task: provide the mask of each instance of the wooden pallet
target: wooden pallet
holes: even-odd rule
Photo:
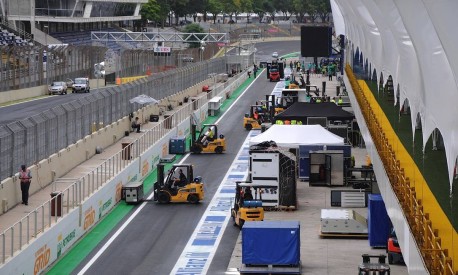
[[[289,274],[301,274],[301,265],[293,266],[270,265],[248,265],[242,264],[242,265],[239,270],[241,275],[246,274],[284,274],[282,275]]]

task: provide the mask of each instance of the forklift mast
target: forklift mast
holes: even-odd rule
[[[191,147],[196,141],[196,130],[197,126],[196,124],[192,124],[191,127]]]
[[[164,173],[165,165],[161,163],[157,164],[157,182],[158,182],[161,187],[164,183],[165,178],[164,177]]]
[[[266,95],[266,102],[267,106],[266,106],[270,116],[271,120],[274,118],[275,114],[276,101],[275,95]]]

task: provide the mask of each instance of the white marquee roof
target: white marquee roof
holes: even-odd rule
[[[455,163],[458,153],[458,110],[457,106],[458,100],[458,37],[456,28],[458,24],[458,0],[330,0],[337,34],[344,34],[352,45],[354,52],[358,47],[372,69],[376,69],[378,78],[383,74],[384,82],[391,74],[396,91],[399,84],[399,95],[401,103],[408,99],[411,111],[412,131],[414,133],[417,116],[421,117],[423,140],[423,148],[436,127],[441,133],[445,146],[451,189]],[[397,99],[394,95],[395,104]]]
[[[275,141],[278,147],[293,148],[297,148],[301,145],[344,145],[344,140],[343,138],[332,133],[327,130],[320,125],[280,125],[274,124],[266,131],[250,139],[250,145],[254,145],[266,141]]]

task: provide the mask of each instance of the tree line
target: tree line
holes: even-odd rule
[[[197,19],[197,14],[202,14],[202,18],[203,22],[210,21],[216,22],[218,15],[228,16],[230,22],[237,22],[237,16],[243,13],[247,13],[247,18],[251,15],[257,15],[259,22],[262,22],[265,17],[269,17],[271,20],[275,21],[278,14],[287,20],[294,20],[299,23],[314,22],[319,19],[323,22],[328,22],[331,14],[330,0],[149,0],[148,3],[142,5],[141,13],[143,21],[152,21],[160,24],[164,26],[166,22],[177,25],[180,23],[178,18],[184,18],[191,17],[195,23]]]

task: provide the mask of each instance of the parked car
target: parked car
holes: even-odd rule
[[[187,57],[182,57],[182,62],[194,62],[194,58],[189,56],[185,56]]]
[[[71,89],[72,91],[74,82],[72,79],[67,78],[65,82],[66,82],[67,87],[67,91],[69,89]]]
[[[73,85],[72,92],[75,93],[82,92],[89,93],[90,91],[89,79],[87,78],[76,78]]]
[[[58,94],[62,94],[60,95],[67,94],[67,86],[66,82],[62,81],[53,81],[48,87],[48,91],[49,95]]]

